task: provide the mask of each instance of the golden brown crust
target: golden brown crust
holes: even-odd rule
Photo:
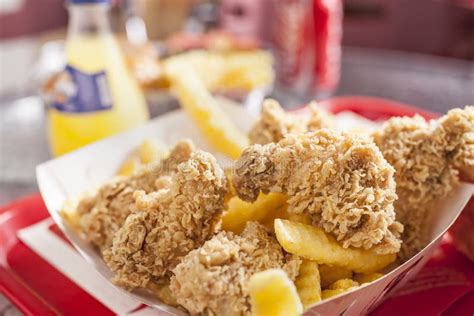
[[[254,222],[249,222],[241,235],[235,235],[229,232],[222,232],[215,236],[201,247],[189,253],[173,271],[175,275],[172,277],[170,287],[177,299],[178,303],[184,307],[193,315],[199,314],[210,315],[250,315],[250,303],[247,285],[249,279],[254,273],[273,268],[283,268],[292,280],[297,276],[300,263],[300,259],[295,256],[286,254],[273,236],[268,233],[263,226]]]
[[[214,157],[206,152],[196,151],[191,154],[188,160],[178,165],[176,172],[171,175],[171,181],[166,181],[170,186],[148,194],[144,191],[138,191],[134,193],[136,211],[128,216],[123,225],[114,235],[112,246],[104,251],[104,259],[111,269],[117,273],[113,281],[129,289],[137,287],[147,287],[149,282],[162,282],[168,279],[171,271],[188,252],[200,246],[215,233],[214,220],[224,208],[224,200],[227,190],[227,181],[223,171],[218,165]]]
[[[234,172],[233,183],[239,197],[247,201],[254,201],[260,192],[280,192],[288,195],[288,209],[289,213],[306,214],[311,216],[313,224],[320,226],[327,232],[332,234],[346,247],[362,247],[366,249],[373,248],[380,253],[394,253],[399,251],[402,226],[395,222],[395,214],[393,204],[397,197],[395,191],[394,170],[383,157],[376,145],[368,138],[322,129],[317,131],[304,134],[289,134],[279,142],[262,145],[253,145],[246,149],[236,164]]]
[[[404,260],[408,259],[424,247],[427,241],[425,222],[429,215],[430,211],[438,200],[448,196],[459,183],[457,168],[473,170],[474,144],[472,140],[474,129],[474,120],[473,107],[467,107],[463,110],[459,109],[450,111],[438,121],[428,122],[419,116],[389,119],[380,130],[374,133],[374,138],[385,158],[396,168],[396,177],[398,200],[395,204],[398,219],[406,226],[403,234],[403,243],[400,257]]]
[[[280,140],[286,135],[290,133],[301,133],[309,131],[313,131],[322,128],[329,128],[332,124],[332,120],[329,113],[318,107],[313,103],[309,106],[311,113],[308,115],[301,115],[288,113],[284,111],[278,102],[272,99],[266,99],[262,106],[262,112],[260,117],[249,132],[249,138],[252,144],[266,144],[272,142],[276,142]]]
[[[454,109],[449,111],[445,116],[440,119],[436,132],[439,136],[436,138],[441,141],[450,158],[453,163],[455,168],[460,172],[462,177],[467,181],[474,182],[474,106],[468,106],[463,109]]]
[[[77,211],[80,217],[80,225],[81,229],[87,238],[95,245],[102,249],[109,247],[112,242],[113,235],[122,225],[127,217],[132,211],[135,200],[133,195],[136,190],[142,190],[146,192],[151,192],[159,189],[160,184],[155,181],[162,175],[168,175],[175,172],[178,164],[188,159],[194,149],[194,145],[190,141],[184,140],[177,143],[167,158],[160,162],[154,163],[145,167],[130,177],[117,177],[100,187],[94,195],[85,197],[78,204]]]

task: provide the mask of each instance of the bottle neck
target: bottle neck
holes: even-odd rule
[[[73,4],[69,6],[69,16],[68,35],[103,35],[111,33],[111,28],[108,14],[109,8],[109,4],[101,3],[99,4]]]

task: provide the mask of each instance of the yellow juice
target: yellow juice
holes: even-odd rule
[[[87,144],[105,137],[138,125],[148,120],[149,116],[145,98],[138,84],[128,71],[122,53],[116,40],[112,34],[103,34],[85,35],[81,34],[69,37],[66,43],[67,65],[87,75],[104,72],[106,77],[104,84],[111,104],[110,108],[97,111],[75,112],[61,111],[54,107],[49,107],[48,112],[49,127],[48,131],[51,151],[54,156],[61,155]]]

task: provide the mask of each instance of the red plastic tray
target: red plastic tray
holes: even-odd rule
[[[0,291],[26,315],[51,315],[56,314],[79,315],[112,315],[112,312],[37,255],[21,241],[17,237],[17,231],[50,217],[39,194],[35,194],[0,208]],[[417,113],[428,119],[437,117],[437,114],[392,101],[377,98],[363,97],[341,97],[320,102],[320,105],[335,113],[343,111],[351,111],[373,120],[384,119],[394,116],[411,116]],[[375,311],[373,315],[399,315],[402,311],[406,315],[462,315],[466,313],[470,315],[474,314],[474,285],[470,284],[471,291],[462,290],[465,295],[461,298],[447,298],[441,299],[436,303],[431,304],[431,308],[427,308],[422,304],[415,304],[404,296],[391,298]],[[455,264],[462,269],[474,271],[474,264],[461,255],[450,243],[445,243],[439,248],[442,253],[447,254],[445,260],[447,264]],[[473,199],[469,207],[474,207]],[[433,298],[427,297],[428,303]],[[304,111],[303,107],[297,111]],[[434,264],[430,262],[428,266]]]
[[[0,291],[26,315],[52,315],[56,314],[79,315],[114,315],[111,311],[40,257],[21,241],[17,238],[17,231],[47,218],[49,214],[40,195],[35,194],[15,202],[0,209]]]

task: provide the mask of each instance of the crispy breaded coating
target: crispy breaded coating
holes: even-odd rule
[[[146,192],[151,192],[159,189],[161,184],[156,182],[159,177],[164,175],[168,175],[175,172],[178,164],[188,159],[194,149],[194,145],[190,141],[184,140],[177,143],[170,153],[168,157],[162,161],[150,165],[145,167],[129,177],[117,177],[101,186],[94,195],[84,197],[78,204],[77,211],[80,217],[80,225],[81,229],[87,238],[95,245],[101,249],[109,247],[112,242],[113,235],[123,224],[127,216],[131,213],[135,200],[133,195],[135,190],[142,190]]]
[[[456,169],[460,172],[464,179],[471,182],[474,182],[474,106],[468,106],[463,109],[455,109],[451,110],[439,120],[439,125],[436,131],[438,135],[437,139],[441,141],[447,152]]]
[[[390,119],[382,126],[381,130],[374,133],[374,139],[386,159],[393,165],[396,170],[397,193],[399,197],[395,204],[398,219],[405,227],[402,237],[403,241],[402,249],[399,255],[402,260],[407,260],[423,248],[427,244],[426,222],[437,201],[449,195],[459,183],[457,167],[472,174],[474,167],[474,112],[473,107],[467,107],[463,110],[457,109],[449,111],[447,115],[436,121],[428,122],[420,116],[396,118]]]
[[[114,235],[112,246],[103,253],[105,261],[116,274],[113,281],[129,289],[137,287],[147,287],[150,281],[157,283],[163,282],[169,279],[170,272],[188,252],[200,246],[215,233],[217,218],[224,208],[224,200],[227,190],[227,181],[224,173],[211,154],[201,151],[194,151],[188,160],[178,165],[176,172],[170,176],[169,187],[148,194],[144,191],[136,191],[134,195],[136,202],[136,211],[127,217],[124,224]]]
[[[187,309],[191,315],[251,315],[251,310],[248,286],[248,281],[254,273],[273,268],[280,268],[287,272],[289,277],[294,280],[298,273],[300,262],[298,257],[285,253],[275,238],[268,233],[262,225],[254,222],[248,222],[246,227],[240,236],[229,232],[222,232],[215,236],[201,247],[189,253],[173,271],[174,275],[171,279],[170,287],[176,298],[178,303]]]
[[[233,182],[237,195],[245,201],[255,201],[259,193],[280,192],[288,195],[288,213],[305,214],[310,216],[314,225],[318,225],[341,241],[344,247],[361,247],[365,249],[373,248],[379,253],[396,253],[400,247],[399,236],[403,228],[401,224],[395,221],[395,214],[393,204],[397,197],[395,192],[394,169],[383,157],[376,145],[368,138],[322,129],[317,131],[303,134],[289,134],[277,143],[251,146],[245,150],[235,166]]]
[[[293,133],[301,133],[309,131],[313,131],[322,128],[328,128],[332,126],[332,120],[331,115],[321,108],[318,108],[314,102],[309,105],[310,113],[305,115],[288,113],[284,111],[278,102],[272,99],[266,99],[262,106],[262,112],[260,117],[249,132],[249,138],[252,144],[266,144],[272,142],[276,142],[282,139],[286,134]]]

